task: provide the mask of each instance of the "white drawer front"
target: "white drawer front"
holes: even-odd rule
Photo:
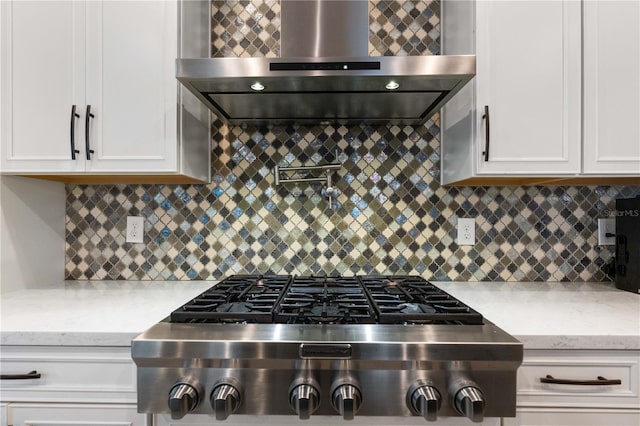
[[[39,402],[43,401],[56,402],[136,402],[136,369],[130,355],[130,348],[96,347],[49,347],[43,346],[23,347],[3,346],[0,357],[1,362],[0,369],[3,375],[10,374],[24,374],[34,370],[41,374],[40,379],[14,380],[4,380],[0,382],[1,400],[6,402],[10,401]]]
[[[218,424],[225,426],[253,426],[257,425],[272,426],[334,426],[338,425],[355,426],[480,426],[500,426],[501,418],[486,418],[480,423],[473,423],[466,418],[458,417],[439,417],[436,422],[427,422],[421,417],[416,416],[410,417],[397,417],[357,416],[352,420],[347,422],[336,416],[312,416],[311,421],[301,421],[296,415],[271,415],[267,416],[249,415],[232,415],[225,421]],[[183,420],[172,420],[168,414],[156,415],[156,426],[209,426],[217,424],[210,415],[187,415]]]
[[[640,351],[542,351],[525,351],[524,361],[518,372],[518,406],[553,406],[576,407],[640,408],[639,384],[640,380]],[[558,379],[578,380],[596,380],[598,376],[611,380],[618,379],[622,382],[618,385],[585,385],[541,383],[540,379],[548,375]]]
[[[146,415],[138,413],[135,405],[129,404],[45,404],[21,403],[10,405],[11,415],[11,425],[16,426],[143,426],[147,424]]]
[[[640,410],[620,409],[557,408],[523,408],[518,410],[516,418],[505,418],[502,426],[613,426],[638,426],[640,423]]]

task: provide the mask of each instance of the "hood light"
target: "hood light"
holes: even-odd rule
[[[398,89],[400,85],[395,81],[391,80],[393,81],[389,81],[385,86],[386,89],[390,90],[394,90]]]
[[[255,91],[263,91],[265,88],[265,86],[259,82],[253,82],[255,83],[251,84],[250,88]]]

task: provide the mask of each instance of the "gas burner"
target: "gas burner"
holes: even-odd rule
[[[229,323],[233,322],[242,323],[273,323],[273,310],[289,283],[291,277],[285,276],[244,276],[240,275],[227,278],[173,312],[171,316],[171,322],[188,322]]]
[[[378,323],[397,324],[464,324],[473,325],[483,324],[483,316],[453,297],[420,277],[412,276],[398,276],[390,278],[386,277],[365,276],[360,278],[370,298],[378,316]]]
[[[279,323],[314,324],[344,324],[375,323],[375,314],[363,288],[355,277],[295,277],[276,309],[274,321]]]
[[[215,310],[218,312],[247,313],[258,311],[269,312],[271,308],[270,306],[262,306],[246,302],[234,302],[230,303],[224,303],[217,306]]]
[[[417,303],[402,303],[397,306],[397,311],[401,313],[408,314],[420,314],[427,313],[431,314],[436,312],[436,308],[430,305],[423,304]]]

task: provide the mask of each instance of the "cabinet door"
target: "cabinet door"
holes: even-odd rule
[[[581,115],[581,2],[567,1],[480,1],[476,3],[476,45],[477,65],[476,86],[477,90],[476,107],[477,149],[478,172],[482,174],[545,174],[576,173],[580,171]],[[485,149],[487,122],[490,126],[489,160],[485,161],[482,153]],[[483,118],[486,105],[489,110],[489,120]]]
[[[541,426],[545,425],[552,426],[637,426],[640,419],[640,411],[636,410],[594,409],[587,408],[581,409],[547,408],[527,408],[518,410],[515,418],[507,418],[503,419],[503,426]]]
[[[584,173],[631,174],[640,174],[640,1],[612,1],[584,1],[584,35]]]
[[[83,150],[79,145],[83,125],[79,119],[72,125],[72,106],[76,105],[80,116],[84,115],[84,7],[84,3],[75,1],[14,1],[1,3],[2,11],[2,73],[2,138],[1,171],[24,172],[35,171],[46,172],[84,170]],[[73,161],[71,151],[71,134],[76,131],[77,159]]]
[[[0,426],[7,426],[8,424],[8,404],[0,404]]]
[[[485,418],[481,423],[473,423],[465,417],[441,417],[435,422],[427,422],[421,417],[416,416],[408,417],[387,417],[357,416],[349,422],[344,422],[339,416],[312,416],[311,424],[315,426],[332,426],[345,424],[363,426],[422,426],[432,424],[438,426],[467,426],[471,425],[486,426],[500,426],[501,418]],[[257,424],[279,426],[297,426],[306,424],[293,414],[289,415],[271,415],[267,416],[255,415],[232,415],[224,422],[224,426],[247,426]],[[168,414],[155,415],[155,426],[207,426],[215,423],[211,416],[190,414],[181,420],[172,420]]]
[[[70,404],[11,404],[10,408],[11,412],[12,426],[72,425],[95,426],[146,426],[146,415],[137,413],[135,405],[112,405],[106,404],[102,405]]]
[[[175,78],[175,59],[177,55],[177,3],[172,1],[114,1],[96,2],[87,2],[87,102],[94,117],[89,120],[89,143],[93,151],[87,164],[87,172],[115,172],[176,171],[177,165],[177,82]]]

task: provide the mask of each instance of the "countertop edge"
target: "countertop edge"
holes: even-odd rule
[[[640,296],[614,289],[611,284],[587,283],[433,282],[480,312],[487,319],[523,343],[524,349],[593,350],[640,350],[640,313]],[[163,282],[113,282],[65,282],[63,286],[50,287],[42,293],[36,289],[3,294],[3,310],[0,325],[0,346],[101,346],[128,347],[136,336],[166,316],[173,309],[215,283],[210,281],[187,283]],[[25,323],[24,308],[39,312],[41,317],[51,321],[45,326],[34,321]],[[79,312],[70,312],[68,306],[89,300],[94,302],[92,306]],[[144,302],[143,310],[129,313],[129,303]],[[47,311],[51,301],[60,297],[58,311]],[[553,318],[563,320],[566,324],[550,325]],[[520,308],[509,306],[514,299]],[[110,315],[114,316],[112,321],[108,320]]]
[[[525,350],[626,350],[640,350],[640,337],[636,336],[605,336],[595,335],[573,336],[542,335],[538,336],[522,335],[513,334],[514,337],[522,343]]]
[[[135,332],[100,332],[96,333],[90,332],[50,332],[36,331],[34,332],[0,332],[0,346],[68,346],[109,347],[130,347],[133,339],[141,333]]]
[[[38,332],[0,332],[0,346],[75,346],[112,347],[130,347],[133,339],[141,333],[135,332],[124,332],[120,333],[104,332],[97,333],[79,332]],[[512,334],[514,338],[521,342],[525,350],[640,350],[640,336],[605,336],[595,335],[573,336],[541,335],[533,336]]]

